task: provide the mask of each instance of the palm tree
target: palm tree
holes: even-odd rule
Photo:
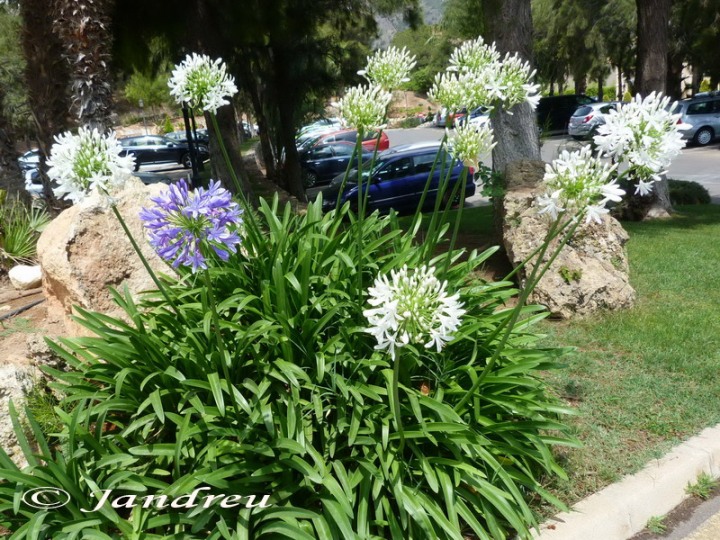
[[[110,31],[111,15],[114,5],[114,0],[55,0],[54,29],[62,44],[63,55],[70,65],[70,91],[72,98],[72,111],[78,119],[78,123],[104,132],[112,127],[110,119],[112,108],[112,89],[110,68],[112,36]]]

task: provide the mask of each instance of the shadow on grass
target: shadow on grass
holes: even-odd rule
[[[693,229],[709,225],[715,225],[720,224],[720,205],[714,204],[708,204],[704,205],[696,205],[676,206],[672,219],[666,219],[637,222],[622,221],[622,226],[629,232],[635,234],[643,234],[652,235],[658,233],[666,233],[672,230],[681,229]]]

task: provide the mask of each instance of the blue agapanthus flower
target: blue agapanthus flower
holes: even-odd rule
[[[235,253],[241,241],[237,231],[242,222],[240,215],[242,211],[226,189],[222,188],[219,182],[211,182],[208,189],[200,188],[191,193],[187,182],[183,179],[169,187],[166,193],[151,199],[156,205],[151,208],[143,208],[139,214],[148,232],[149,241],[160,257],[171,263],[174,268],[181,266],[190,266],[193,272],[207,268],[206,258],[211,248],[223,262],[229,259],[229,253]]]

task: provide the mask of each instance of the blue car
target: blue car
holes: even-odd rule
[[[327,183],[339,174],[344,174],[355,150],[355,145],[347,142],[332,142],[311,147],[300,154],[300,161],[305,188],[315,186],[316,184]],[[363,149],[361,160],[363,162],[371,158],[373,154]],[[353,164],[356,168],[358,163],[357,156]]]
[[[460,162],[452,158],[445,147],[441,151],[439,142],[398,146],[383,152],[377,156],[372,170],[363,170],[364,186],[369,186],[368,203],[368,211],[379,210],[383,213],[393,209],[400,213],[411,213],[415,211],[420,201],[438,152],[442,153],[436,164],[434,173],[423,206],[423,210],[430,210],[434,208],[441,176],[444,180],[450,170],[449,182],[443,197],[443,204],[447,203],[454,187],[460,178],[463,167]],[[344,173],[334,179],[328,187],[323,190],[323,209],[327,211],[335,207],[343,183]],[[340,198],[341,205],[348,201],[355,207],[358,189],[357,180],[357,171],[353,170],[349,175]],[[475,194],[476,188],[472,170],[468,172],[465,193],[466,199]]]

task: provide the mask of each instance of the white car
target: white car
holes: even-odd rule
[[[568,134],[578,140],[590,140],[597,132],[597,128],[601,125],[605,123],[605,115],[612,109],[618,109],[622,102],[596,102],[578,107],[570,118],[568,126]]]

